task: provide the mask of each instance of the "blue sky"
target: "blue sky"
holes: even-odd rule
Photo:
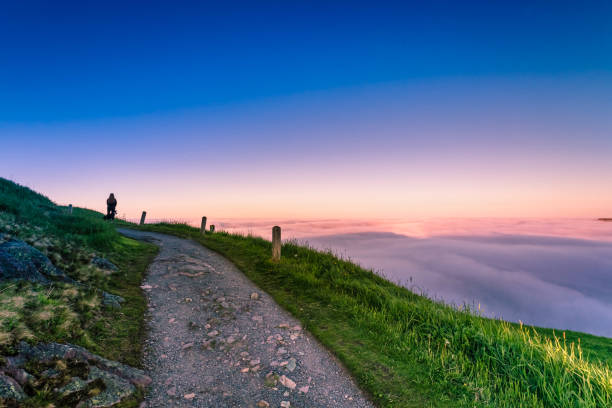
[[[155,202],[160,191],[177,198],[150,209],[164,217],[188,217],[206,207],[225,216],[301,216],[518,215],[592,216],[612,207],[610,155],[612,151],[612,4],[608,2],[249,2],[25,2],[4,3],[0,19],[2,50],[0,69],[0,136],[3,146],[0,174],[40,190],[55,199],[99,208],[109,190],[117,193],[127,215],[138,214],[142,201]],[[209,189],[219,192],[214,197],[203,192]]]
[[[608,2],[395,2],[228,2],[222,5],[217,2],[25,2],[4,3],[0,21],[4,64],[0,65],[1,84],[0,121],[7,122],[55,121],[135,115],[265,98],[310,91],[403,80],[414,81],[425,78],[501,76],[513,75],[530,76],[609,72],[612,66],[612,5]]]

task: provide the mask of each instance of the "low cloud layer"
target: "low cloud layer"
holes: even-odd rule
[[[612,338],[612,242],[530,235],[454,236],[416,238],[390,233],[367,232],[311,237],[307,239],[309,244],[318,248],[333,250],[383,274],[389,279],[419,292],[425,292],[431,297],[455,304],[481,305],[481,312],[488,316],[558,329],[583,331]]]

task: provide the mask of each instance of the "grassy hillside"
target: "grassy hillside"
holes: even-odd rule
[[[71,277],[86,284],[84,287],[61,282],[46,286],[25,282],[0,282],[0,354],[10,354],[21,339],[32,342],[45,341],[68,342],[83,346],[102,356],[136,366],[140,365],[142,341],[144,330],[143,316],[147,304],[139,286],[146,268],[157,252],[156,247],[119,236],[111,222],[102,221],[102,214],[89,210],[74,208],[73,214],[68,214],[67,209],[56,205],[45,197],[5,179],[0,178],[0,242],[12,237],[19,238],[43,252],[58,267],[62,269]],[[126,300],[119,310],[102,305],[100,289],[121,296]],[[106,257],[119,268],[117,272],[110,272],[91,264],[93,256]]]
[[[339,259],[333,255],[288,243],[283,245],[283,258],[278,264],[270,261],[271,243],[262,239],[221,233],[201,235],[197,229],[181,224],[158,224],[141,227],[193,239],[229,258],[251,279],[300,320],[314,335],[343,361],[379,407],[612,407],[612,375],[609,370],[612,359],[612,340],[575,332],[557,333],[557,338],[552,330],[527,327],[479,317],[466,310],[460,311],[417,295],[349,262]]]

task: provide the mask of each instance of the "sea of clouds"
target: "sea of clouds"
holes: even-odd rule
[[[282,225],[284,238],[297,239],[319,249],[329,249],[415,291],[454,305],[469,304],[486,316],[563,330],[574,330],[612,337],[612,223],[588,219],[445,219],[380,220],[227,220],[217,222],[222,229],[262,236],[269,239],[272,225]]]
[[[468,304],[487,316],[564,330],[574,330],[612,337],[612,242],[581,239],[527,235],[448,236],[416,238],[390,233],[367,232],[311,237],[306,240],[314,247],[332,250],[382,274],[393,281],[434,298],[457,305]]]

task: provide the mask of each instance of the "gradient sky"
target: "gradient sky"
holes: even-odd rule
[[[119,214],[134,218],[145,208],[153,218],[236,217],[571,217],[612,216],[612,2],[372,2],[230,2],[24,2],[3,3],[0,14],[0,175],[37,189],[58,202],[102,209],[109,191],[117,194]]]

